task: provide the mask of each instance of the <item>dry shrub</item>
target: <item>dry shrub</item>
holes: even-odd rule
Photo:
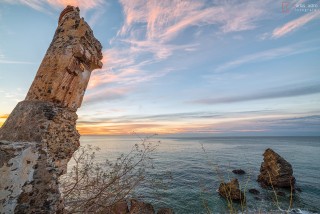
[[[61,176],[60,182],[61,190],[65,204],[67,213],[88,213],[92,212],[97,213],[106,213],[112,205],[122,200],[132,192],[140,183],[144,181],[146,170],[153,167],[152,160],[152,155],[159,143],[157,143],[150,141],[150,136],[144,139],[141,139],[141,143],[134,145],[128,154],[122,154],[114,161],[107,160],[103,162],[98,162],[96,158],[96,152],[100,149],[89,145],[81,147],[74,153],[73,158],[75,164],[71,168],[67,174]]]

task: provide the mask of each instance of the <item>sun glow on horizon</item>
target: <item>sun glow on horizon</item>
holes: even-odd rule
[[[121,135],[136,132],[140,133],[177,134],[199,133],[216,135],[225,134],[233,134],[318,135],[320,127],[320,77],[319,73],[320,29],[320,11],[300,11],[292,6],[290,13],[282,13],[281,3],[272,0],[224,1],[218,2],[202,0],[196,1],[167,0],[155,1],[136,0],[132,1],[118,0],[54,0],[32,1],[10,0],[1,3],[0,12],[1,39],[0,44],[0,127],[18,102],[24,99],[54,34],[60,13],[67,4],[76,4],[80,9],[80,14],[90,26],[103,48],[103,67],[92,72],[81,108],[77,110],[78,117],[77,128],[82,135]],[[320,4],[313,0],[306,0],[303,4]]]

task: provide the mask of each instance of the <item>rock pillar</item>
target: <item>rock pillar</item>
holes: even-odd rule
[[[288,188],[294,188],[295,182],[295,177],[293,176],[293,172],[292,165],[288,162],[282,157],[271,149],[269,148],[267,149],[266,149],[263,155],[264,157],[263,161],[261,164],[260,171],[260,175],[259,175],[257,180],[263,185],[261,186],[281,187]]]
[[[24,101],[18,103],[0,130],[0,213],[63,213],[64,207],[59,190],[58,177],[66,172],[67,163],[79,146],[79,134],[76,129],[77,116],[76,111],[80,106],[92,71],[103,66],[101,62],[102,56],[100,42],[95,38],[89,26],[79,14],[79,8],[68,6],[62,11],[54,37],[46,53],[33,82]]]

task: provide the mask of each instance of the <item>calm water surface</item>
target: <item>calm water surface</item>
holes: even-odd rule
[[[207,207],[214,213],[227,213],[227,205],[225,200],[220,197],[216,191],[222,178],[226,179],[235,177],[239,179],[240,185],[244,186],[248,180],[247,189],[254,188],[260,190],[259,200],[255,199],[253,195],[247,193],[247,206],[250,212],[256,212],[261,211],[271,213],[278,209],[273,201],[274,195],[271,190],[263,190],[255,181],[259,173],[260,165],[263,159],[262,154],[266,148],[271,148],[292,164],[298,187],[302,188],[302,192],[297,192],[293,197],[293,207],[301,213],[320,213],[320,137],[237,137],[205,138],[164,138],[158,137],[153,139],[161,142],[154,156],[155,169],[149,172],[148,176],[157,178],[161,177],[169,171],[172,175],[171,179],[164,179],[168,184],[168,188],[159,188],[157,192],[147,186],[140,187],[136,193],[144,196],[144,200],[152,203],[156,207],[172,207],[177,214],[200,213],[205,213],[205,208],[203,204],[207,202]],[[90,144],[102,148],[98,157],[101,161],[106,158],[115,159],[119,154],[128,152],[135,143],[139,143],[139,138],[135,136],[81,136],[81,145]],[[286,193],[285,197],[278,197],[280,208],[287,209],[290,201],[290,191],[280,190]],[[241,168],[246,171],[247,175],[235,175],[230,171]]]

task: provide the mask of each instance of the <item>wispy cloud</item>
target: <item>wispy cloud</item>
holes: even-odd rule
[[[123,9],[124,19],[123,25],[116,36],[110,42],[111,48],[104,51],[104,66],[102,70],[98,72],[94,72],[89,84],[90,89],[106,84],[116,83],[127,84],[138,84],[164,76],[173,71],[182,68],[164,66],[159,70],[150,71],[147,67],[167,60],[176,52],[189,52],[196,51],[199,45],[198,41],[181,39],[182,42],[174,42],[174,40],[181,37],[184,30],[189,29],[195,34],[203,27],[211,25],[215,28],[214,33],[224,33],[236,32],[253,29],[257,27],[257,21],[262,19],[267,12],[266,5],[270,4],[270,0],[246,1],[246,2],[234,0],[226,2],[218,2],[196,1],[164,0],[160,1],[154,0],[120,0]]]
[[[291,85],[292,86],[283,87],[279,88],[275,88],[268,90],[250,94],[225,97],[209,98],[201,99],[193,101],[193,103],[204,104],[215,104],[232,103],[250,101],[268,99],[284,98],[289,97],[293,97],[307,95],[315,94],[320,93],[320,87],[319,83],[314,85],[308,85],[299,87]]]
[[[0,59],[0,64],[33,64],[35,63],[24,61],[20,61],[10,60]]]
[[[111,117],[107,118],[99,117],[98,119],[86,120],[80,118],[77,124],[79,131],[83,134],[128,134],[134,131],[138,133],[180,134],[200,133],[201,134],[228,134],[233,133],[238,134],[242,133],[247,134],[259,133],[266,134],[281,132],[291,133],[292,134],[303,131],[308,132],[314,132],[319,129],[320,124],[319,121],[320,118],[318,114],[306,116],[304,114],[294,113],[293,114],[274,111],[265,111],[244,112],[226,112],[222,113],[206,112],[191,112],[172,114],[141,116],[135,116]]]
[[[251,1],[241,2],[243,1],[214,2],[210,4],[205,1],[192,1],[170,0],[157,1],[155,0],[148,1],[144,0],[139,0],[127,1],[123,0],[119,2],[123,5],[125,15],[126,15],[125,23],[120,32],[120,34],[126,34],[131,32],[135,28],[135,24],[140,23],[147,23],[146,35],[149,39],[156,38],[166,40],[172,39],[176,36],[183,30],[189,27],[196,26],[212,25],[214,24],[218,26],[222,32],[227,32],[241,31],[256,28],[256,21],[262,18],[266,13],[265,6],[271,1]]]
[[[0,50],[0,64],[35,64],[31,62],[17,60],[13,60],[7,59],[4,53]]]
[[[315,11],[310,13],[309,13],[300,17],[285,24],[284,25],[273,30],[272,35],[273,38],[279,38],[285,36],[285,35],[294,31],[298,29],[306,24],[311,21],[315,19],[320,17],[320,11],[318,10]]]
[[[167,114],[145,115],[130,115],[111,117],[112,116],[104,117],[100,114],[98,118],[94,117],[87,116],[83,116],[79,119],[79,123],[88,125],[110,123],[132,123],[137,122],[142,123],[155,122],[153,123],[162,122],[166,122],[164,123],[175,121],[183,122],[184,121],[196,121],[203,120],[201,121],[207,120],[211,122],[213,118],[218,121],[221,119],[233,118],[231,119],[257,116],[274,114],[282,112],[276,112],[272,110],[256,110],[258,111],[226,112],[191,112],[173,113]]]
[[[98,102],[100,102],[108,100],[108,101],[120,99],[124,98],[129,89],[127,88],[107,88],[105,89],[97,90],[85,96],[84,101],[84,105],[89,104],[90,102],[90,104]]]
[[[318,50],[320,49],[320,47],[314,46],[310,46],[310,42],[302,42],[297,44],[296,44],[268,50],[252,54],[247,55],[237,59],[230,61],[219,66],[215,69],[215,72],[221,72],[241,66],[245,64],[254,63],[265,61],[268,61],[273,59],[277,59],[290,56],[304,53],[313,51]],[[309,44],[309,47],[306,47],[307,44]]]
[[[101,117],[92,119],[88,118],[80,118],[77,127],[82,134],[128,134],[134,131],[138,133],[157,133],[161,134],[176,133],[219,133],[231,126],[237,121],[242,121],[241,124],[248,120],[249,121],[256,119],[275,117],[272,115],[270,116],[271,112],[266,111],[256,112],[247,112],[231,112],[222,114],[211,112],[192,112],[155,115],[149,115],[110,117],[105,118]]]
[[[67,5],[78,6],[81,8],[79,9],[88,10],[93,9],[101,6],[106,2],[103,0],[89,0],[91,1],[85,0],[41,0],[43,1],[35,0],[4,0],[5,2],[13,4],[22,4],[32,8],[39,11],[44,12],[48,9],[48,7],[59,9],[60,9],[67,6]]]

